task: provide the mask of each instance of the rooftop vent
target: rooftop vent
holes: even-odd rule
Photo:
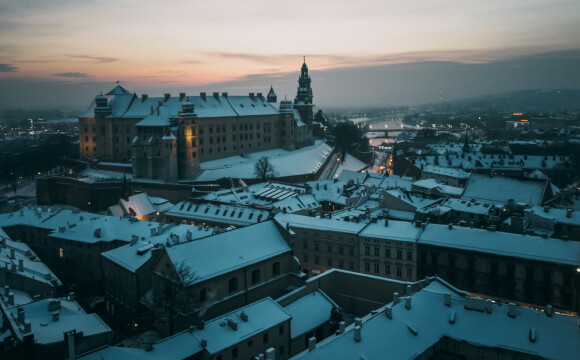
[[[244,312],[242,311],[241,315],[240,313],[240,318],[245,322],[249,321],[248,320],[248,315]]]
[[[413,299],[409,296],[405,298],[405,308],[407,309],[411,309],[411,299]]]
[[[509,303],[508,308],[508,316],[513,318],[516,317],[516,304],[514,303]]]
[[[228,319],[228,326],[234,330],[238,331],[238,323],[235,321],[231,319]]]
[[[357,325],[357,326],[354,327],[354,338],[355,342],[360,342],[361,340],[361,327]]]

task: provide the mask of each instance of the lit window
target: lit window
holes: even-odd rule
[[[63,248],[60,248],[59,251],[59,257],[62,258],[64,257],[64,253]]]

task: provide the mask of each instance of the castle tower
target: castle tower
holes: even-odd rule
[[[267,101],[270,103],[277,103],[277,96],[273,89],[272,85],[271,88],[267,96]]]
[[[194,104],[188,101],[182,103],[182,110],[178,115],[178,126],[179,130],[178,134],[178,174],[180,179],[186,179],[191,180],[199,173],[200,169],[198,143],[199,143],[197,127],[197,116],[194,111]]]
[[[304,58],[304,62],[301,68],[301,74],[298,80],[299,86],[298,85],[297,95],[294,100],[294,106],[299,112],[303,120],[311,127],[313,116],[313,94],[311,86],[311,79],[308,73],[308,68],[306,64]]]

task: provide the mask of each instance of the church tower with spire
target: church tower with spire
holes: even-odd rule
[[[301,68],[301,74],[298,80],[299,85],[298,87],[297,94],[294,100],[294,108],[298,110],[301,116],[303,121],[308,125],[310,131],[311,131],[313,116],[313,94],[311,86],[311,79],[308,73],[308,68],[304,58],[303,64]]]

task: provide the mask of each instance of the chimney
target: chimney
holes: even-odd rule
[[[59,321],[59,317],[60,311],[55,311],[51,313],[52,317],[52,321]]]
[[[530,342],[535,343],[536,341],[536,331],[533,327],[529,329],[529,338]]]
[[[54,299],[49,301],[47,305],[47,310],[50,312],[57,310],[58,310],[61,308],[61,304],[60,300]]]
[[[70,292],[68,296],[68,300],[71,301],[75,301],[75,296],[74,292]]]
[[[187,230],[186,235],[187,240],[191,241],[193,239],[192,234],[193,233],[189,230]]]
[[[449,293],[444,293],[444,304],[447,306],[451,306],[452,299],[451,298],[451,294]]]
[[[571,208],[567,208],[566,212],[566,216],[567,218],[571,218],[572,214],[572,210],[573,211]]]
[[[184,98],[185,98],[186,94],[185,92],[181,92],[183,93],[179,93],[179,98],[181,102]]]
[[[362,328],[362,319],[357,317],[357,318],[354,319],[354,322],[355,326],[358,326]]]
[[[249,92],[249,96],[251,100],[254,100],[254,94],[252,91],[250,94]]]
[[[228,93],[226,92],[222,92],[222,97],[223,97],[227,99],[228,97]]]
[[[213,92],[213,97],[217,100],[219,100],[219,92]]]
[[[263,99],[263,94],[259,92],[259,94],[258,92],[256,96],[260,99]]]
[[[389,222],[390,221],[386,218],[385,220],[384,218],[384,226],[387,227]]]
[[[399,294],[398,292],[394,292],[393,295],[393,305],[397,303],[398,303],[399,298]]]
[[[449,230],[450,230],[454,227],[453,226],[450,222],[448,225]]]
[[[207,339],[203,338],[202,338],[200,342],[201,346],[204,348],[208,347],[207,346]]]
[[[76,330],[73,330],[66,333],[65,332],[66,339],[68,343],[68,359],[70,360],[74,360],[76,357],[75,340],[75,336]]]
[[[168,101],[170,98],[170,93],[165,93],[164,96],[164,101]]]
[[[516,317],[516,304],[514,303],[509,303],[508,308],[508,316],[511,317]]]
[[[198,330],[204,330],[204,320],[200,320],[197,325]]]
[[[138,235],[131,235],[131,237],[130,244],[133,245],[137,242],[139,238]],[[152,230],[154,230],[153,228]]]
[[[342,335],[345,331],[346,325],[344,321],[340,321],[339,324],[339,330]]]
[[[265,352],[265,356],[266,360],[275,360],[275,355],[276,351],[275,348],[271,347],[272,348],[268,348]]]
[[[206,101],[207,100],[207,96],[206,92],[200,92],[200,97],[201,97],[203,101]]]
[[[101,228],[98,228],[94,230],[94,235],[96,238],[100,238],[101,236]]]
[[[24,323],[25,318],[25,314],[24,309],[20,308],[17,309],[18,322],[22,324]]]
[[[146,94],[142,94],[142,102],[146,101],[148,99],[148,95]]]
[[[548,304],[546,308],[545,312],[548,317],[551,317],[552,316],[554,312],[553,310],[553,306],[550,304]]]
[[[248,320],[248,316],[243,310],[241,314],[240,313],[240,318],[245,322],[249,321]]]
[[[545,213],[549,213],[550,206],[544,206],[543,210]]]
[[[411,285],[406,285],[405,290],[405,294],[406,296],[410,296],[411,294]]]
[[[237,322],[231,319],[228,319],[228,324],[232,329],[237,331],[238,330],[238,326]]]
[[[24,268],[23,259],[19,259],[18,263],[19,267],[19,270],[20,272],[24,272]]]
[[[359,326],[355,326],[354,329],[354,338],[355,342],[360,342],[361,340],[361,327]]]
[[[1,246],[2,248],[6,248],[7,247],[6,243],[6,239],[4,238],[2,238],[1,241]]]
[[[487,313],[491,313],[492,311],[492,301],[489,299],[487,299],[485,303],[485,310]]]
[[[390,319],[392,319],[392,308],[391,306],[387,306],[386,308],[385,306],[385,312],[386,316]]]
[[[308,346],[309,352],[314,351],[316,348],[316,337],[313,336],[308,339]]]
[[[14,294],[13,292],[9,292],[8,295],[8,301],[10,305],[15,305]]]
[[[12,248],[10,250],[10,257],[11,259],[15,259],[15,250],[16,249]]]
[[[30,320],[26,319],[24,320],[23,333],[26,334],[27,334],[31,332],[31,324]]]
[[[5,285],[4,288],[4,296],[8,296],[10,292],[10,288],[9,285]]]
[[[411,297],[409,296],[405,298],[405,305],[406,309],[411,309]]]

